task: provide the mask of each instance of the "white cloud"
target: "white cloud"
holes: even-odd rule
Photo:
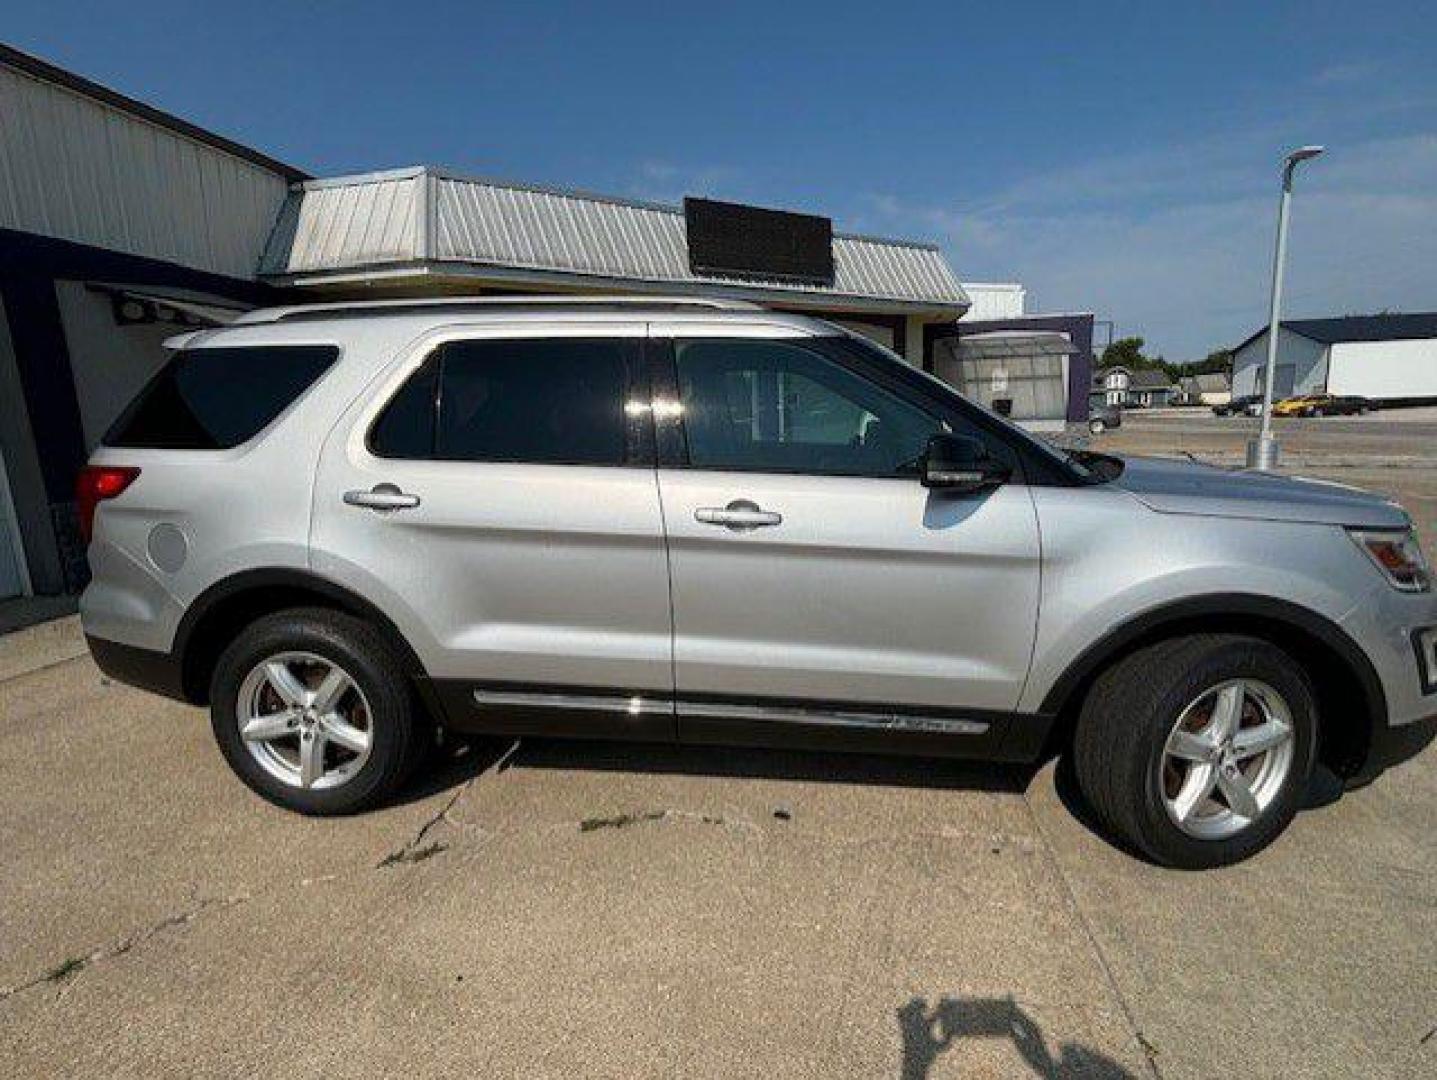
[[[1221,145],[1209,142],[1099,159],[1026,177],[978,202],[917,206],[887,194],[871,197],[859,215],[865,226],[905,234],[938,236],[960,278],[1024,280],[1035,310],[1092,310],[1116,321],[1118,334],[1139,333],[1170,359],[1188,359],[1241,339],[1265,318],[1277,203],[1276,163],[1253,147],[1270,144],[1266,133],[1248,134]],[[1294,204],[1285,313],[1290,316],[1340,314],[1360,311],[1437,309],[1437,133],[1335,146],[1328,156],[1304,167]]]
[[[1313,77],[1312,82],[1319,86],[1342,86],[1368,81],[1382,70],[1381,65],[1371,60],[1358,60],[1337,62],[1320,69]]]
[[[743,173],[732,167],[720,165],[681,165],[661,160],[650,160],[641,163],[636,176],[629,184],[629,191],[633,196],[650,201],[671,204],[680,204],[685,195],[737,198],[735,192],[742,189]]]

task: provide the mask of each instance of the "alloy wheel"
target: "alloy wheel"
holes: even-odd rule
[[[1184,832],[1199,839],[1216,840],[1232,836],[1252,825],[1276,800],[1291,771],[1294,758],[1294,725],[1288,703],[1268,684],[1251,678],[1224,681],[1200,694],[1180,714],[1167,739],[1161,759],[1159,780],[1165,808],[1172,821]]]
[[[373,742],[372,710],[354,678],[335,662],[308,652],[285,652],[270,656],[255,665],[239,686],[236,714],[241,740],[255,761],[270,775],[288,786],[317,790],[337,788],[354,777],[368,760]]]

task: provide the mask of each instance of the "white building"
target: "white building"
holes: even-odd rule
[[[1026,315],[1026,287],[1020,283],[964,282],[963,287],[971,304],[963,318],[971,321],[1009,320]]]
[[[1437,313],[1391,314],[1283,321],[1280,327],[1273,388],[1274,400],[1299,394],[1322,393],[1363,396],[1390,404],[1437,402]],[[1268,334],[1264,327],[1234,349],[1233,396],[1261,393]]]

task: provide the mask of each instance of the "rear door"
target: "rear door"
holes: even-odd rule
[[[879,385],[844,361],[844,339],[780,336],[755,341],[753,327],[709,326],[654,327],[672,341],[657,369],[661,492],[670,551],[675,641],[675,684],[681,737],[711,740],[785,738],[779,727],[873,728],[997,737],[1026,679],[1035,632],[1039,582],[1039,543],[1034,503],[1021,478],[978,496],[926,490],[917,480],[916,461],[931,434],[950,429],[991,441],[990,434],[936,414],[897,387]]]
[[[441,690],[452,719],[489,730],[627,733],[647,737],[672,736],[671,631],[667,571],[647,409],[625,406],[649,400],[641,371],[643,324],[598,323],[529,329],[506,326],[470,327],[431,334],[408,351],[344,417],[326,446],[315,492],[313,547],[315,569],[372,598],[396,620]]]

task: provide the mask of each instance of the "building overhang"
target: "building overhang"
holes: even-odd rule
[[[541,289],[546,292],[608,292],[620,295],[690,295],[754,301],[765,306],[827,312],[872,313],[921,316],[933,320],[958,319],[967,308],[956,304],[769,287],[755,288],[736,283],[668,281],[473,263],[445,262],[411,262],[399,264],[391,263],[303,273],[266,275],[264,279],[269,285],[325,292],[342,292],[358,288],[402,294],[407,291],[441,291],[472,292],[477,289],[518,290]]]
[[[718,276],[694,270],[689,257],[684,212],[676,207],[581,193],[487,181],[422,167],[294,184],[259,267],[259,278],[272,285],[328,292],[359,289],[412,290],[540,289],[558,291],[717,296],[800,310],[921,316],[931,320],[958,319],[970,306],[968,297],[935,245],[838,233],[832,236],[834,273],[831,285],[756,276]]]

